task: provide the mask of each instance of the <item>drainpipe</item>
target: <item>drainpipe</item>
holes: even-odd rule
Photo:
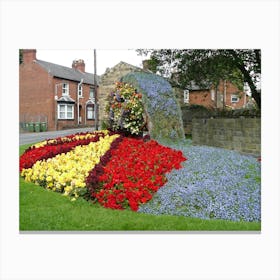
[[[224,80],[224,91],[223,104],[223,108],[225,108],[226,104],[226,94],[227,86],[227,82],[228,81]]]
[[[216,107],[218,110],[218,88],[219,84],[216,84],[215,87],[216,92],[215,96],[216,100]]]
[[[83,79],[80,80],[82,81],[78,84],[77,93],[77,124],[79,127],[79,120],[80,116],[79,107],[79,88],[82,84],[83,83]]]
[[[95,126],[95,130],[97,131],[98,130],[99,114],[98,102],[97,89],[97,78],[96,61],[96,49],[94,49],[94,98],[95,102],[94,107]]]
[[[85,104],[85,112],[84,123],[86,126],[87,113],[87,104]]]

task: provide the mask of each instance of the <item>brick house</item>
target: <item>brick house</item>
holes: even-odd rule
[[[187,104],[191,104],[200,105],[209,108],[225,108],[225,107],[233,109],[239,109],[245,107],[249,101],[249,97],[246,92],[238,89],[235,85],[228,81],[221,80],[217,88],[211,85],[203,87],[198,86],[193,83],[190,87],[183,92],[183,103]]]
[[[199,86],[192,82],[190,86],[184,90],[178,87],[177,79],[174,73],[169,81],[173,86],[174,92],[177,98],[180,105],[182,106],[186,104],[193,105],[200,105],[209,108],[222,108],[226,107],[234,109],[239,109],[245,107],[248,102],[250,98],[245,91],[241,91],[234,85],[230,82],[221,80],[217,88],[216,88],[211,84],[206,85],[203,87]],[[149,70],[149,60],[143,60],[143,67],[145,70]]]
[[[94,95],[95,88],[94,81],[94,75],[89,73],[85,72],[85,64],[83,60],[74,60],[71,68],[36,59],[36,49],[25,49],[22,53],[22,62],[19,67],[20,122],[21,124],[33,122],[47,122],[47,130],[56,130],[84,126],[94,126],[95,122],[96,109]],[[97,77],[97,85],[99,81],[99,77]]]

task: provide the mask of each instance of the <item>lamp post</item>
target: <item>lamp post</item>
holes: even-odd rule
[[[95,112],[95,130],[98,130],[98,122],[99,120],[98,121],[99,116],[98,111],[99,110],[98,105],[97,87],[97,83],[96,66],[96,49],[94,49],[94,96],[95,102],[94,106]]]

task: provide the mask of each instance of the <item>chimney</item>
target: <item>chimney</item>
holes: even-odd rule
[[[84,60],[80,59],[76,59],[78,60],[74,60],[72,64],[72,68],[80,71],[84,73],[85,71],[85,65]]]
[[[26,64],[32,63],[35,59],[36,61],[36,49],[23,49],[22,51],[22,55],[23,63]]]

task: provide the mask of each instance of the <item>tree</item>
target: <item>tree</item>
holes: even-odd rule
[[[157,50],[149,49],[137,49],[138,54],[150,55],[151,64],[158,73],[165,77],[171,78],[179,87],[184,88],[188,87],[193,82],[201,86],[211,83],[217,86],[221,79],[228,80],[235,84],[238,88],[243,89],[244,82],[246,82],[250,88],[253,97],[260,109],[261,107],[261,91],[257,89],[261,76],[261,51],[258,49],[176,49],[161,49]]]
[[[23,61],[23,55],[22,54],[23,50],[21,49],[19,49],[19,63],[20,65]]]

